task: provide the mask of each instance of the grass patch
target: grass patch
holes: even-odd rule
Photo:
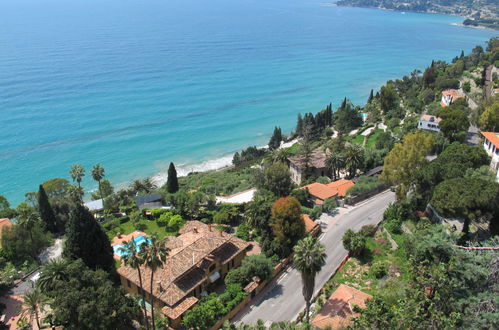
[[[365,137],[366,136],[360,135],[358,135],[354,138],[353,138],[351,142],[358,145],[363,145]]]
[[[379,134],[384,131],[381,129],[377,129],[373,131],[372,131],[368,138],[367,142],[366,143],[366,148],[375,149],[375,145],[379,135]]]
[[[109,239],[113,238],[119,233],[126,235],[138,230],[145,232],[148,235],[157,234],[161,238],[167,236],[174,236],[178,234],[178,232],[168,232],[165,227],[160,226],[154,221],[144,219],[134,223],[134,222],[130,221],[126,222],[111,230],[107,232]],[[144,229],[140,228],[143,227]]]
[[[289,153],[293,155],[296,155],[298,153],[299,143],[296,143],[291,146],[287,148],[284,149]]]
[[[399,245],[398,250],[391,250],[391,245],[385,232],[377,231],[374,237],[369,237],[366,242],[366,248],[362,256],[350,258],[343,268],[336,273],[328,282],[325,286],[325,295],[328,297],[341,283],[352,287],[372,295],[399,295],[405,284],[410,278],[408,261],[406,257],[403,245]],[[386,275],[378,279],[374,270],[378,265],[386,265]],[[399,236],[403,238],[404,234]]]

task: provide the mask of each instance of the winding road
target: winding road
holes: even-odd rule
[[[251,304],[240,312],[231,321],[235,323],[254,324],[260,319],[264,321],[267,326],[273,322],[294,320],[305,306],[301,290],[302,286],[300,274],[291,265],[276,279],[265,288],[254,300]],[[325,245],[327,257],[326,264],[316,278],[315,293],[319,291],[346,257],[347,253],[342,244],[342,236],[349,229],[358,230],[365,225],[375,225],[381,221],[384,211],[390,203],[396,199],[392,191],[385,191],[349,209],[342,215],[330,223],[325,233],[321,235],[320,240]]]

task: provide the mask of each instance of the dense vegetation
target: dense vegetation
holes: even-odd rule
[[[360,7],[377,8],[402,11],[426,12],[458,15],[469,17],[462,23],[465,25],[478,26],[482,26],[495,29],[499,29],[499,6],[495,0],[457,0],[453,1],[445,0],[433,0],[431,1],[421,0],[341,0],[336,3],[341,6],[349,6]]]

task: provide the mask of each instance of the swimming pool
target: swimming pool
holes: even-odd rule
[[[145,243],[145,244],[149,244],[150,242],[150,240],[146,238],[142,235],[135,237],[134,240],[137,246],[137,251],[141,250],[140,249],[140,246]],[[124,251],[120,250],[120,249],[124,247],[124,246],[120,244],[117,244],[113,246],[114,255],[115,254],[120,257],[122,257],[125,253]]]

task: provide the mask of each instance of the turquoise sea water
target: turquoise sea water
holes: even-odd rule
[[[357,103],[364,103],[371,88],[377,88],[388,79],[401,77],[416,68],[424,68],[433,59],[449,60],[463,50],[467,53],[475,44],[483,44],[498,32],[460,27],[452,24],[462,21],[459,17],[336,7],[316,0],[142,0],[2,0],[0,7],[0,191],[15,204],[22,201],[25,192],[36,190],[39,183],[54,177],[68,177],[69,165],[82,163],[88,170],[83,183],[87,191],[96,188],[88,173],[92,165],[99,162],[105,167],[108,178],[117,184],[166,171],[169,161],[174,161],[186,172],[192,165],[211,160],[201,166],[217,166],[226,161],[220,158],[249,145],[265,145],[274,125],[280,125],[286,133],[292,129],[298,112],[317,111],[331,101],[335,107],[345,95]]]

